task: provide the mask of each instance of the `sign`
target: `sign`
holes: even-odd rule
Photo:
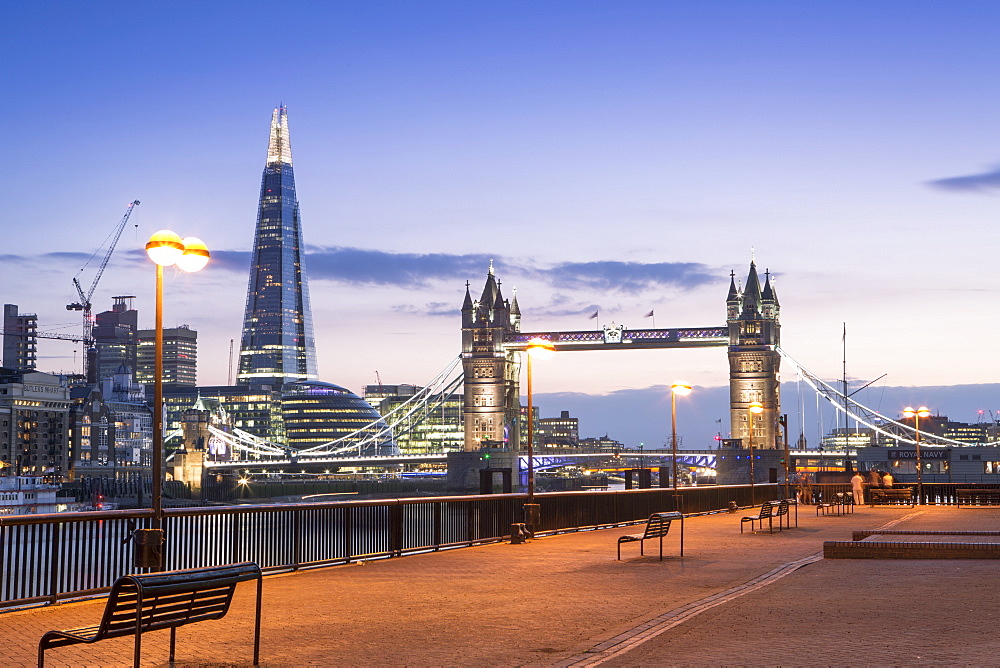
[[[921,449],[921,460],[950,460],[950,449]],[[886,452],[888,458],[892,460],[916,460],[916,450],[905,450],[893,448],[889,448]]]

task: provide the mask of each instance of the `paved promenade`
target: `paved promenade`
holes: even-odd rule
[[[740,534],[740,513],[692,517],[685,522],[685,558],[677,558],[676,523],[665,543],[666,558],[660,563],[655,545],[647,544],[646,557],[639,557],[638,544],[623,544],[623,561],[615,561],[616,536],[638,531],[638,526],[543,537],[521,545],[497,544],[265,577],[261,658],[263,666],[465,666],[802,665],[1000,665],[1000,636],[996,632],[996,596],[1000,560],[823,560],[824,540],[849,540],[854,529],[1000,530],[1000,509],[937,507],[859,507],[854,514],[815,517],[813,507],[801,506],[798,529]],[[177,657],[181,666],[248,666],[252,656],[252,584],[242,584],[228,618],[179,628]],[[72,603],[0,614],[0,665],[35,666],[37,640],[46,630],[93,624],[99,620],[104,601]],[[119,639],[47,652],[47,666],[130,666],[132,640]],[[143,636],[145,665],[166,665],[168,631]]]

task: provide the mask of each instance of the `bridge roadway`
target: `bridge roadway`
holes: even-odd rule
[[[724,513],[686,519],[684,559],[678,558],[675,528],[665,543],[666,558],[661,563],[652,545],[641,558],[636,545],[623,545],[623,561],[615,560],[616,538],[638,527],[622,527],[540,537],[520,546],[501,543],[269,576],[263,583],[262,666],[444,666],[829,665],[997,665],[1000,643],[994,620],[995,594],[989,583],[1000,579],[1000,560],[818,560],[824,540],[849,540],[853,530],[880,528],[939,530],[1000,530],[1000,508],[891,507],[859,507],[854,514],[815,516],[809,507],[800,508],[798,529],[740,534],[739,515]],[[248,666],[252,655],[253,586],[241,584],[227,619],[184,627],[177,633],[177,666]],[[104,601],[87,601],[0,613],[0,653],[5,667],[34,667],[38,640],[45,631],[97,623]],[[47,666],[130,666],[132,641],[126,638],[47,652]],[[143,636],[144,666],[166,665],[169,632],[160,631]]]
[[[237,461],[207,461],[206,466],[214,470],[267,469],[282,469],[297,466],[320,466],[324,465],[340,467],[392,467],[411,464],[446,463],[447,453],[377,456],[360,457],[356,456],[320,457],[305,456],[267,460]],[[612,452],[586,452],[556,453],[542,451],[533,456],[536,468],[541,468],[608,459],[615,456]],[[678,461],[686,464],[715,468],[715,450],[678,450]],[[650,464],[657,459],[669,461],[672,456],[671,450],[627,450],[619,453],[620,457],[630,462],[643,458]],[[523,452],[520,458],[522,470],[527,468],[527,457]]]
[[[356,457],[302,457],[291,459],[286,458],[269,460],[206,462],[206,467],[217,471],[249,469],[262,470],[279,470],[296,466],[323,466],[379,468],[411,464],[446,463],[447,453],[427,454]],[[535,467],[540,470],[575,463],[604,460],[615,455],[607,452],[589,452],[555,453],[542,451],[534,455]],[[638,466],[640,458],[645,466],[652,466],[658,460],[668,463],[673,455],[670,449],[651,450],[625,450],[617,454],[629,464]],[[678,463],[714,469],[716,464],[716,450],[678,450]],[[792,458],[815,457],[819,456],[856,457],[855,450],[837,453],[802,450],[790,451]],[[527,469],[527,455],[520,456],[522,471]]]

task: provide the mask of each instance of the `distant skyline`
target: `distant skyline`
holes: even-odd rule
[[[72,279],[102,244],[133,198],[141,201],[94,296],[94,312],[110,308],[113,295],[134,294],[142,328],[152,324],[153,271],[141,250],[151,232],[164,227],[206,240],[214,260],[198,275],[167,275],[165,323],[199,330],[199,383],[226,384],[231,339],[237,352],[270,110],[287,104],[314,316],[319,378],[359,392],[379,374],[385,383],[423,383],[460,352],[460,308],[466,281],[481,290],[491,257],[506,295],[516,287],[525,331],[583,329],[614,322],[633,328],[723,325],[730,270],[743,279],[753,251],[759,270],[771,270],[782,307],[782,346],[811,371],[834,380],[843,373],[843,326],[847,325],[847,372],[856,387],[885,374],[876,388],[981,386],[951,417],[971,421],[976,409],[1000,409],[992,334],[1000,329],[996,259],[1000,182],[1000,94],[994,85],[1000,6],[993,2],[803,3],[795,1],[605,2],[286,2],[278,15],[254,1],[208,3],[21,3],[5,9],[4,60],[8,123],[2,179],[8,185],[0,260],[0,300],[38,314],[42,331],[79,332]],[[680,377],[704,389],[727,385],[724,349],[560,355],[539,368],[535,387],[545,414],[574,406],[545,406],[545,395],[653,393]],[[652,406],[643,414],[593,419],[597,431],[655,443],[666,432]],[[704,420],[681,428],[690,440],[710,438],[729,405],[696,395],[688,398]],[[79,371],[82,356],[70,343],[39,343],[40,370]],[[96,269],[92,262],[79,278],[88,287]]]

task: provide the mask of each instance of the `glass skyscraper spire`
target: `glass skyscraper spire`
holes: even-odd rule
[[[286,107],[280,106],[273,111],[266,165],[263,172],[253,253],[239,359],[238,382],[242,385],[268,384],[277,387],[287,382],[317,378],[314,339],[303,250],[298,200],[296,195]]]

